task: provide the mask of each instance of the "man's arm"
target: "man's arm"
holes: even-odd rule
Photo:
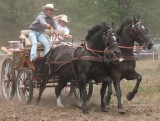
[[[52,27],[46,22],[45,17],[44,15],[40,15],[39,14],[38,19],[42,26],[43,26],[49,29]]]

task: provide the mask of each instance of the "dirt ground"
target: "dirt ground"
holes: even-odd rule
[[[110,111],[105,113],[101,112],[100,103],[100,93],[99,93],[101,85],[94,85],[94,90],[92,98],[88,104],[89,114],[83,116],[81,109],[76,107],[76,101],[74,97],[68,98],[63,98],[63,103],[65,107],[61,108],[56,107],[56,100],[54,92],[54,88],[46,89],[43,94],[42,99],[40,105],[35,105],[35,98],[37,94],[37,90],[34,90],[34,98],[31,105],[25,105],[19,102],[15,94],[13,101],[6,101],[3,96],[0,90],[0,121],[58,121],[113,121],[160,121],[160,72],[159,65],[158,61],[154,61],[150,60],[151,61],[137,61],[137,70],[143,75],[143,80],[140,86],[138,94],[137,93],[135,97],[131,102],[127,101],[126,96],[127,93],[132,90],[135,84],[135,81],[129,81],[123,80],[121,84],[122,92],[123,94],[122,101],[126,110],[126,114],[118,114],[117,107],[117,101],[114,92],[112,99],[110,107]]]

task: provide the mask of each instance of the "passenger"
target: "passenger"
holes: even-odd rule
[[[69,35],[70,31],[68,27],[67,26],[69,21],[67,15],[62,14],[62,15],[55,16],[54,18],[56,21],[57,30],[63,30],[64,32],[64,34],[59,36],[57,36],[59,37],[54,40],[55,39],[51,37],[51,41],[54,41],[61,42],[65,40],[65,38],[71,37],[71,35]]]
[[[47,38],[44,33],[44,30],[47,29],[52,30],[57,28],[56,25],[54,18],[52,17],[54,13],[55,9],[53,4],[46,4],[46,5],[42,7],[42,12],[40,12],[40,13],[37,17],[35,21],[30,25],[29,29],[30,29],[29,33],[29,37],[32,43],[32,45],[30,55],[30,61],[32,62],[36,60],[37,56],[37,41],[41,42],[43,44],[44,48],[44,53],[45,55],[49,52],[50,48],[48,39]]]

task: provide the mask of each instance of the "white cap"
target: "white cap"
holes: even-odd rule
[[[41,10],[45,10],[47,8],[55,10],[58,10],[56,9],[55,9],[53,4],[47,4],[41,8],[43,9]]]
[[[67,15],[64,15],[59,19],[65,22],[69,22],[68,19]]]

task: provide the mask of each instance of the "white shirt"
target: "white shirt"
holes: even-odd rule
[[[65,32],[63,33],[69,35],[70,31],[68,28],[69,27],[63,26],[61,26],[61,25],[57,23],[56,26],[57,26],[57,30],[63,30]],[[51,41],[54,41],[52,40],[57,41],[64,40],[64,37],[62,36],[58,36],[58,38],[54,39],[55,38],[51,37]]]
[[[62,26],[59,24],[57,24],[57,30],[64,30],[64,34],[65,34],[69,35],[70,29],[69,31],[68,27],[64,26]]]

